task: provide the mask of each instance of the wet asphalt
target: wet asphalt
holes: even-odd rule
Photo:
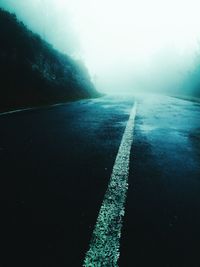
[[[93,100],[84,100],[59,106],[21,112],[0,116],[0,177],[1,217],[0,239],[2,244],[0,266],[82,266],[99,210],[108,184],[112,169],[129,115],[136,98],[138,109],[135,123],[134,142],[131,150],[129,184],[121,243],[119,266],[126,267],[133,266],[200,267],[200,261],[199,251],[200,241],[200,104],[164,96],[148,95],[144,97],[116,96],[103,97]]]
[[[144,98],[139,98],[139,102],[135,129],[134,143],[132,149],[130,163],[129,187],[124,225],[122,232],[120,266],[129,267],[157,266],[168,267],[196,267],[200,266],[200,256],[199,252],[200,242],[200,104],[168,97],[149,96]]]

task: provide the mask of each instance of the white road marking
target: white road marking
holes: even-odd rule
[[[23,108],[25,109],[21,109],[13,110],[9,111],[0,113],[0,116],[5,115],[16,113],[24,111],[32,110],[35,108]]]
[[[51,107],[55,107],[67,104],[65,103],[56,103],[58,104],[54,104],[43,106],[35,107],[25,108],[14,110],[9,111],[5,112],[1,112],[0,115],[0,116],[7,115],[15,113],[17,113],[25,111],[37,110],[43,108],[43,107],[46,108]]]
[[[125,207],[126,195],[128,187],[129,166],[131,146],[132,146],[133,138],[134,123],[136,114],[136,102],[130,114],[130,115],[119,149],[115,162],[108,187],[101,207],[99,213],[97,220],[92,236],[89,249],[86,254],[83,266],[88,267],[100,267],[104,266],[109,267],[114,267],[118,266],[118,261],[120,253],[120,241],[122,224],[122,220],[125,213]]]

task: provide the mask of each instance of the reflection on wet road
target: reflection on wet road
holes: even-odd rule
[[[110,179],[119,149],[135,99],[137,98],[137,113],[135,119],[134,134],[132,129],[133,142],[130,153],[127,177],[129,186],[126,200],[124,220],[120,238],[120,256],[117,265],[124,267],[141,266],[195,267],[200,266],[199,251],[200,229],[200,105],[191,102],[164,96],[147,95],[134,97],[126,96],[112,96],[91,100],[85,100],[58,106],[0,115],[0,156],[1,178],[0,182],[1,194],[1,215],[3,226],[1,230],[1,239],[3,250],[0,265],[5,266],[82,266],[87,252],[91,243],[91,239]],[[110,220],[111,226],[122,224],[121,220]],[[104,257],[114,257],[108,253]],[[105,241],[109,237],[108,233],[105,237]]]

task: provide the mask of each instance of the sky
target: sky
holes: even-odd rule
[[[194,59],[199,51],[200,37],[200,15],[199,17],[200,4],[199,0],[91,0],[0,0],[0,6],[8,10],[16,13],[19,19],[23,21],[30,29],[38,33],[56,48],[63,52],[68,54],[74,58],[83,61],[87,67],[95,84],[100,91],[119,93],[153,89],[158,91],[177,87],[180,85],[184,76],[192,67],[194,63]]]

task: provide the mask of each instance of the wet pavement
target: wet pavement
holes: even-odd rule
[[[92,233],[107,187],[118,150],[135,98],[128,96],[110,96],[92,100],[84,100],[59,106],[27,111],[0,116],[0,159],[1,177],[0,181],[1,199],[1,215],[2,225],[1,230],[2,256],[0,260],[0,266],[82,266],[85,254],[88,249]],[[134,133],[134,140],[131,150],[129,177],[129,184],[124,221],[122,232],[119,266],[124,267],[141,266],[196,267],[200,266],[199,250],[200,234],[200,104],[164,96],[146,95],[145,97],[137,96],[136,100],[138,104]]]

